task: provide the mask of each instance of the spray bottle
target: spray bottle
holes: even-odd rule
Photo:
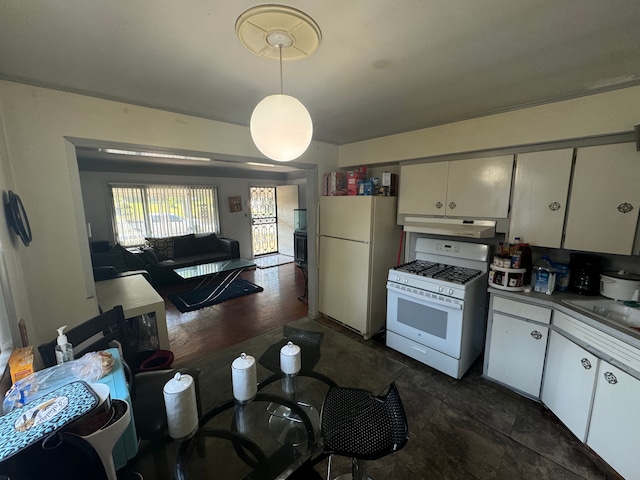
[[[61,364],[69,361],[74,360],[73,349],[72,345],[68,342],[67,337],[64,333],[64,329],[68,326],[65,325],[57,329],[58,335],[57,340],[57,344],[55,347],[55,352],[57,364]]]

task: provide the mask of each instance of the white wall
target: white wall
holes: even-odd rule
[[[0,81],[0,178],[0,188],[15,190],[21,196],[29,216],[34,237],[33,244],[26,249],[9,231],[5,222],[0,227],[0,240],[11,286],[11,294],[15,309],[15,320],[24,317],[31,343],[36,345],[55,336],[55,327],[65,324],[75,325],[98,312],[90,279],[90,266],[78,169],[73,146],[65,137],[258,158],[262,157],[252,143],[248,128],[136,106],[4,81]],[[359,165],[381,165],[409,159],[628,131],[640,122],[640,86],[627,89],[545,105],[338,147],[317,142],[299,159],[299,163],[318,165],[317,174],[309,173],[317,185],[308,185],[311,197],[320,185],[323,173],[337,169],[340,156],[340,167],[347,168]],[[315,265],[311,262],[309,284],[311,294],[317,288]],[[315,224],[316,205],[307,204],[308,221],[312,229]],[[314,231],[310,231],[309,249],[315,249]],[[318,310],[312,295],[309,302],[310,313]],[[233,237],[236,231],[225,231],[226,235]]]
[[[459,153],[474,152],[516,146],[520,146],[633,131],[634,125],[640,124],[640,86],[629,88],[493,115],[344,145],[340,147],[340,167],[344,168],[413,159],[427,158]]]
[[[0,117],[6,154],[0,142],[0,160],[2,164],[2,189],[11,188],[20,194],[30,219],[34,240],[28,249],[19,244],[4,223],[0,228],[0,237],[9,269],[9,278],[16,307],[16,319],[24,317],[31,344],[37,345],[54,337],[56,327],[66,324],[72,327],[98,313],[94,296],[84,213],[75,149],[66,137],[247,157],[263,158],[252,143],[248,128],[111,101],[8,82],[0,80]],[[310,147],[297,163],[318,165],[319,175],[337,168],[337,147],[313,141]],[[224,233],[232,237],[239,232],[231,230]]]

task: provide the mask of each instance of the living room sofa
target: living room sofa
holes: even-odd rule
[[[140,255],[136,255],[117,243],[116,245],[104,252],[92,253],[91,258],[93,269],[94,281],[99,281],[126,276],[141,274],[151,283],[151,277],[148,271],[145,259]]]
[[[146,264],[145,268],[150,272],[153,285],[158,285],[177,282],[181,279],[173,270],[178,268],[219,261],[240,258],[239,241],[223,237],[219,237],[215,234],[201,235],[190,234],[179,236],[156,238],[147,238],[147,245],[142,248],[143,256]]]
[[[175,283],[182,281],[180,277],[172,271],[176,268],[185,267],[240,257],[239,242],[233,239],[218,236],[214,234],[198,235],[191,234],[179,236],[156,238],[146,238],[147,244],[140,248],[139,253],[134,253],[117,244],[106,252],[93,253],[91,257],[95,282],[129,275],[142,274],[153,286]]]

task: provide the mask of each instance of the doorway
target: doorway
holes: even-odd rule
[[[280,253],[286,255],[293,256],[293,210],[298,207],[298,185],[286,185],[275,187],[250,187],[251,221],[251,232],[253,255],[258,256]]]

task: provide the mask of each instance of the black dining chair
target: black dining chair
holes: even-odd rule
[[[114,340],[120,343],[123,359],[128,365],[132,365],[133,359],[133,354],[129,339],[127,326],[122,306],[117,305],[112,309],[96,316],[65,332],[68,340],[74,347],[74,357],[79,358],[86,353],[111,348]],[[55,347],[58,341],[55,339],[47,343],[39,345],[38,349],[45,367],[56,366]]]
[[[408,440],[408,425],[406,415],[396,386],[393,382],[384,396],[376,397],[366,390],[351,388],[335,387],[329,388],[321,413],[321,428],[325,455],[329,455],[327,478],[331,478],[331,455],[338,455],[352,458],[352,473],[337,478],[350,478],[360,480],[367,479],[365,461],[378,459],[404,448]]]
[[[85,439],[77,435],[63,431],[52,434],[45,440],[35,443],[0,463],[0,477],[12,480],[28,480],[45,478],[55,480],[65,480],[75,478],[89,478],[97,480],[108,480],[107,472],[99,455],[90,443]]]
[[[143,441],[138,457],[144,456],[148,452],[153,452],[158,478],[169,477],[170,467],[164,454],[164,445],[171,441],[167,431],[167,423],[163,392],[163,387],[175,374],[179,370],[165,369],[132,374],[130,366],[134,364],[135,358],[131,346],[127,325],[122,307],[117,305],[111,310],[103,313],[65,332],[68,340],[74,347],[74,357],[79,358],[86,353],[110,348],[114,339],[120,343],[123,355],[122,362],[128,377],[129,387],[137,436]],[[56,365],[55,350],[56,340],[38,346],[45,367]],[[179,369],[181,373],[189,374],[194,378],[199,418],[201,416],[199,378],[200,370],[193,368]],[[198,448],[203,448],[199,443]]]
[[[280,360],[280,349],[290,341],[297,345],[301,348],[301,370],[304,372],[312,371],[320,358],[320,346],[323,340],[324,333],[315,331],[299,329],[285,324],[283,327],[283,338],[269,347],[258,360],[258,363],[273,372],[279,374],[281,373]]]
[[[200,419],[202,415],[199,380],[200,368],[182,368],[178,369],[168,369],[136,373],[131,393],[136,429],[138,436],[142,442],[137,457],[144,457],[148,452],[153,455],[156,479],[170,478],[171,466],[166,456],[165,446],[172,441],[168,434],[168,430],[163,390],[165,384],[178,372],[189,375],[194,379],[198,417]],[[204,456],[204,443],[200,440],[197,444],[199,455]]]

